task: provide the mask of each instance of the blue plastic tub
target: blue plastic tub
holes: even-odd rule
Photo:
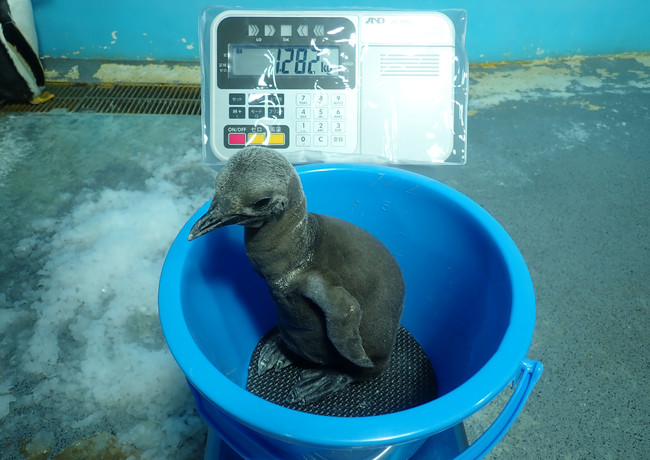
[[[321,459],[426,458],[481,458],[502,438],[519,413],[542,371],[541,363],[525,359],[532,337],[535,319],[534,293],[528,270],[516,246],[501,226],[482,208],[463,195],[435,181],[419,175],[387,167],[347,164],[298,167],[310,210],[343,218],[369,230],[386,244],[402,267],[407,291],[402,323],[425,349],[437,374],[440,396],[427,404],[392,414],[370,417],[344,418],[321,416],[295,411],[268,402],[245,391],[249,359],[258,341],[275,323],[275,309],[264,281],[254,273],[245,254],[242,227],[225,227],[188,243],[188,230],[207,209],[207,203],[186,223],[171,247],[164,264],[159,289],[160,318],[166,339],[194,394],[198,410],[211,427],[206,457],[264,459],[317,458]],[[461,423],[503,391],[511,383],[517,386],[510,400],[493,425],[472,445],[467,447]]]

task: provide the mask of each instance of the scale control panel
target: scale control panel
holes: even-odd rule
[[[431,145],[435,143],[439,157],[451,152],[452,136],[447,117],[453,116],[454,32],[452,22],[442,13],[347,12],[244,11],[224,11],[214,18],[210,27],[209,144],[217,159],[226,160],[237,150],[249,145],[262,145],[288,152],[312,150],[341,154],[399,155],[403,151],[422,151],[423,156],[432,155]]]

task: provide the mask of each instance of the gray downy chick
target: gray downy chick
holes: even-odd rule
[[[298,174],[287,158],[269,148],[249,147],[234,154],[216,178],[216,191],[208,210],[194,225],[189,234],[189,241],[225,225],[243,224],[246,251],[255,271],[265,279],[277,308],[278,335],[263,347],[258,364],[258,373],[280,369],[301,358],[312,364],[312,368],[304,371],[290,393],[287,401],[294,403],[310,403],[335,392],[352,382],[369,378],[381,373],[389,361],[402,313],[405,290],[400,268],[393,256],[381,242],[364,229],[340,219],[306,211],[306,200]]]

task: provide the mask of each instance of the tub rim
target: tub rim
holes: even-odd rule
[[[460,207],[484,229],[501,253],[510,279],[512,304],[509,324],[496,351],[478,371],[462,384],[448,393],[426,404],[391,414],[362,417],[336,417],[310,414],[286,408],[266,401],[248,392],[221,373],[209,360],[194,341],[185,321],[181,304],[180,276],[190,242],[186,241],[191,227],[207,209],[208,203],[199,208],[185,224],[176,237],[165,259],[161,275],[158,300],[161,324],[165,338],[172,354],[188,380],[203,397],[217,405],[220,410],[250,429],[264,435],[295,444],[324,447],[332,449],[365,446],[370,447],[393,445],[423,439],[456,425],[486,405],[517,377],[532,340],[535,320],[535,301],[532,281],[522,255],[504,228],[484,209],[465,195],[435,180],[413,172],[384,166],[345,163],[297,166],[300,175],[339,171],[383,174],[425,187]]]

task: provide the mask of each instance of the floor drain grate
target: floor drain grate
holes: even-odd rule
[[[113,84],[95,83],[91,84],[73,83],[47,83],[46,90],[54,94],[54,98],[49,101],[39,105],[25,104],[7,104],[0,106],[0,112],[32,112],[45,113],[56,109],[71,112],[80,112],[122,114],[156,114],[201,115],[201,85],[129,84]]]

